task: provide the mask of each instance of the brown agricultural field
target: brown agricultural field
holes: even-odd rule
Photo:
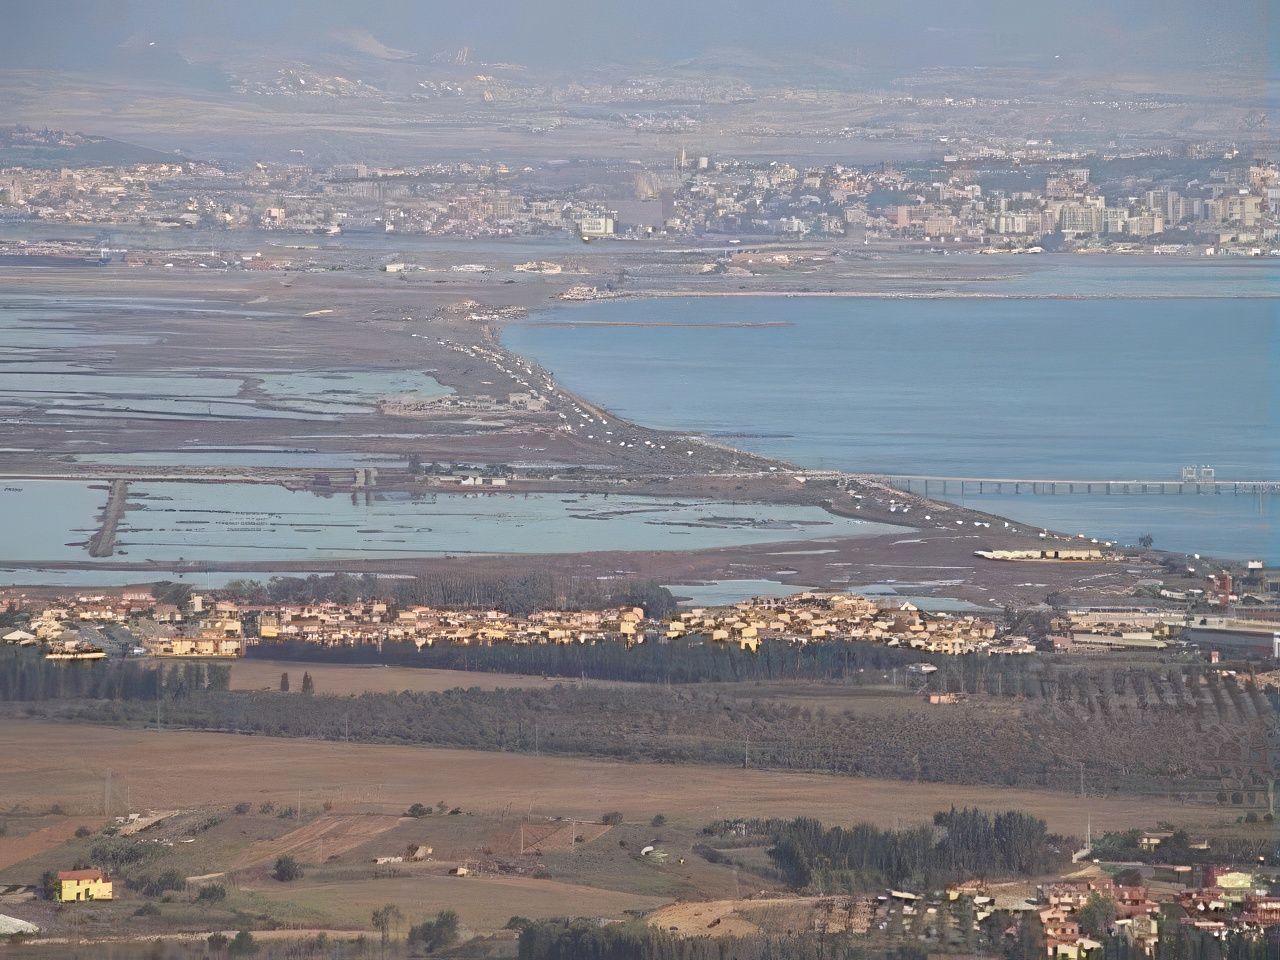
[[[19,831],[16,821],[5,820],[7,833],[0,837],[0,869],[36,856],[58,847],[74,836],[77,829],[82,826],[95,830],[103,825],[105,821],[102,817],[52,817],[41,817],[31,830]]]
[[[248,659],[234,661],[231,676],[231,690],[278,690],[282,673],[289,673],[292,690],[301,690],[303,673],[309,673],[314,681],[316,693],[336,695],[388,692],[438,692],[458,688],[479,688],[485,690],[512,688],[552,687],[575,682],[571,680],[541,677],[409,667],[329,664]]]
[[[9,719],[0,722],[0,809],[24,803],[35,809],[59,803],[71,814],[100,810],[103,779],[109,769],[129,787],[135,808],[168,808],[264,801],[311,806],[331,802],[337,812],[402,813],[411,803],[444,801],[476,814],[523,808],[527,813],[595,818],[607,810],[620,810],[631,820],[660,814],[696,827],[718,817],[810,815],[832,823],[872,822],[884,826],[925,819],[938,809],[969,804],[998,809],[1017,808],[1044,818],[1054,831],[1082,832],[1087,813],[1095,830],[1148,827],[1164,819],[1195,827],[1217,822],[1223,815],[1213,808],[1135,797],[1077,797],[1053,791],[897,781],[718,767],[644,764],[420,747],[276,739],[225,734],[127,729]]]

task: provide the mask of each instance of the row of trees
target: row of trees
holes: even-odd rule
[[[909,947],[879,952],[870,951],[854,937],[832,937],[810,932],[797,932],[784,937],[729,938],[723,937],[683,937],[640,922],[601,925],[593,921],[557,919],[528,922],[521,927],[517,960],[725,960],[729,958],[736,960],[925,960],[925,951]]]
[[[570,644],[474,646],[443,644],[419,648],[412,640],[327,648],[300,641],[256,645],[250,649],[250,656],[306,662],[368,663],[416,667],[654,683],[742,682],[793,679],[832,679],[854,683],[880,682],[883,671],[902,668],[921,659],[920,654],[866,642],[835,642],[794,646],[787,644],[764,644],[755,655],[732,644],[715,644],[682,638],[666,643],[629,644],[618,640],[589,644]]]
[[[1271,716],[1275,699],[1251,680],[1200,672],[1199,666],[1064,667],[1040,657],[942,656],[865,641],[833,640],[803,645],[764,642],[754,654],[732,644],[710,643],[698,638],[630,645],[618,640],[591,644],[474,646],[443,644],[420,648],[410,640],[330,648],[300,641],[260,644],[249,649],[250,656],[306,662],[372,663],[432,668],[670,684],[796,680],[836,681],[851,684],[878,684],[895,675],[899,683],[926,685],[925,680],[908,676],[906,666],[926,661],[939,669],[927,678],[927,689],[1076,706],[1093,716],[1111,718],[1133,711],[1176,711],[1196,714],[1202,722],[1243,722]]]
[[[1044,821],[1014,810],[993,815],[977,809],[952,810],[936,814],[933,825],[900,830],[884,830],[865,824],[846,829],[838,826],[827,828],[813,818],[748,822],[747,829],[770,839],[769,855],[786,881],[795,888],[843,889],[847,891],[874,889],[911,882],[931,887],[968,877],[1028,876],[1053,870],[1068,860],[1066,839],[1048,833]]]
[[[267,581],[235,580],[221,592],[238,601],[249,603],[282,603],[349,602],[378,599],[404,605],[501,610],[517,616],[547,609],[600,609],[616,606],[641,606],[650,617],[665,618],[675,611],[677,604],[669,590],[652,580],[601,581],[594,578],[563,577],[540,571],[511,575],[491,575],[460,573],[389,579],[367,574],[357,576],[343,573],[302,577],[273,577]]]
[[[620,759],[810,770],[927,781],[1076,788],[1082,768],[1092,788],[1167,793],[1196,776],[1212,774],[1214,746],[1221,737],[1238,741],[1253,734],[1249,726],[1198,729],[1192,716],[1168,715],[1123,717],[1103,724],[1063,710],[1013,712],[979,703],[940,707],[900,705],[891,723],[875,712],[826,712],[774,700],[751,701],[682,687],[627,686],[621,687],[569,686],[552,689],[454,690],[436,693],[369,693],[357,696],[297,696],[272,692],[203,690],[172,700],[165,722],[197,728],[241,731],[276,736],[451,746],[485,750],[603,756]],[[83,705],[73,699],[44,709],[49,714],[104,722],[147,723],[154,713],[145,701],[119,700]]]
[[[120,659],[101,661],[49,661],[36,649],[5,646],[0,648],[0,701],[34,701],[64,699],[118,700],[155,700],[159,698],[179,698],[198,692],[228,690],[230,666],[195,662],[156,664],[138,660]]]

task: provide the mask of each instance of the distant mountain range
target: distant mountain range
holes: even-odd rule
[[[11,4],[0,37],[0,64],[216,90],[245,77],[258,81],[282,68],[302,68],[389,89],[421,81],[481,71],[549,80],[590,79],[635,71],[674,71],[687,75],[710,75],[772,86],[877,87],[928,68],[1002,70],[1011,68],[1045,77],[1142,77],[1151,88],[1192,89],[1192,77],[1262,83],[1269,57],[1269,0],[1226,0],[1210,5],[1186,0],[1077,0],[1071,5],[1030,4],[1013,0],[868,0],[842,3],[802,0],[780,5],[762,0],[653,0],[632,4],[574,0],[491,0],[481,5],[414,0],[311,0],[304,4],[259,0],[222,0],[216,6],[184,0],[126,0],[108,5],[85,0],[43,0],[38,4]]]

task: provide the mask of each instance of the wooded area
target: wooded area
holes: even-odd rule
[[[68,699],[154,701],[158,696],[177,698],[199,691],[225,691],[229,687],[230,667],[225,664],[191,661],[167,664],[133,659],[120,659],[79,662],[61,662],[44,659],[38,652],[3,645],[0,649],[0,701],[39,701]]]
[[[830,772],[923,781],[1041,786],[1075,791],[1084,778],[1091,792],[1105,789],[1209,799],[1229,780],[1242,805],[1263,804],[1272,766],[1266,719],[1228,719],[1206,724],[1198,711],[1171,707],[1116,711],[1109,717],[1094,716],[1076,704],[1053,702],[1018,705],[992,699],[939,707],[916,700],[898,701],[892,710],[812,710],[777,700],[751,700],[678,686],[573,687],[452,690],[438,693],[374,693],[345,697],[212,689],[193,680],[166,708],[167,723],[199,729],[227,730],[275,736],[450,746],[484,750],[582,755],[641,761],[696,763]],[[43,705],[42,714],[111,723],[147,723],[152,715],[143,686],[140,699],[84,700],[91,694],[71,689],[71,697]]]
[[[784,880],[795,889],[825,893],[876,890],[908,883],[931,889],[959,879],[1030,876],[1055,870],[1070,862],[1068,839],[1047,833],[1045,821],[1013,810],[993,815],[977,809],[953,809],[935,814],[934,825],[901,830],[883,830],[863,823],[848,829],[838,826],[827,828],[813,818],[754,820],[720,824],[713,829],[722,834],[738,833],[766,838],[772,845],[768,852]]]
[[[458,574],[392,578],[341,573],[300,577],[275,576],[267,581],[234,580],[221,592],[238,601],[249,603],[313,603],[330,601],[348,603],[360,600],[386,600],[401,606],[424,605],[438,608],[494,609],[515,615],[525,615],[544,609],[584,610],[626,606],[641,606],[649,617],[666,618],[678,607],[670,591],[653,580],[599,580],[595,578],[558,577],[546,572],[532,572],[520,575],[495,576]]]

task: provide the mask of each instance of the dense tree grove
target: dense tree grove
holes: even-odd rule
[[[772,844],[768,853],[785,880],[796,889],[813,888],[823,892],[867,890],[912,883],[933,887],[961,878],[1027,876],[1050,871],[1070,861],[1067,839],[1047,833],[1044,821],[1016,811],[990,814],[978,809],[952,810],[936,814],[933,826],[888,831],[864,824],[850,828],[826,828],[815,819],[749,821],[744,825],[749,834],[765,836]]]
[[[1259,933],[1244,931],[1230,931],[1221,937],[1209,930],[1198,930],[1187,926],[1170,924],[1170,935],[1167,940],[1163,936],[1160,947],[1160,960],[1280,960],[1280,927],[1273,926]]]
[[[853,682],[883,682],[883,673],[923,660],[919,653],[866,642],[831,642],[805,645],[765,644],[754,654],[731,644],[712,644],[687,639],[631,645],[618,640],[590,644],[572,644],[472,646],[449,643],[419,648],[411,641],[324,648],[307,642],[263,643],[249,649],[252,657],[317,662],[366,663],[577,678],[666,683],[765,681],[792,679],[826,679]]]
[[[1104,723],[1072,709],[1012,710],[988,703],[960,704],[941,708],[905,701],[889,723],[882,712],[813,710],[776,700],[751,700],[680,686],[629,685],[624,687],[557,687],[552,689],[454,690],[437,693],[372,693],[346,697],[253,691],[195,691],[166,707],[166,722],[201,729],[231,730],[277,736],[462,747],[475,749],[805,770],[942,782],[1030,785],[1075,789],[1082,764],[1092,789],[1167,792],[1188,789],[1190,776],[1219,777],[1221,741],[1235,751],[1230,767],[1251,784],[1270,774],[1273,767],[1237,767],[1240,743],[1264,734],[1256,724],[1197,728],[1195,715],[1171,710],[1127,713]],[[78,717],[93,722],[146,723],[153,715],[145,701],[118,700],[102,703],[67,700],[41,709],[49,715]]]
[[[1190,835],[1184,830],[1176,829],[1154,849],[1144,848],[1139,841],[1142,831],[1134,830],[1107,832],[1093,841],[1093,852],[1095,856],[1115,861],[1160,864],[1232,864],[1256,861],[1280,849],[1280,841],[1273,837],[1216,837],[1211,847],[1205,849],[1192,846]]]
[[[726,937],[686,937],[639,922],[603,925],[591,920],[550,919],[520,922],[518,960],[778,960],[922,960],[949,955],[946,951],[909,943],[867,942],[867,936],[834,934],[825,931],[792,930],[786,936]],[[1280,960],[1280,926],[1263,931],[1236,931],[1221,935],[1172,922],[1163,923],[1159,960]],[[999,943],[1004,960],[1043,960],[1045,953],[1043,931],[1035,914],[994,913],[983,925],[992,942]],[[1124,937],[1106,936],[1096,960],[1137,960],[1142,956]],[[958,958],[998,954],[952,946]]]
[[[807,932],[795,933],[784,938],[762,937],[748,939],[717,937],[684,938],[640,922],[601,925],[592,921],[578,920],[544,920],[526,923],[521,930],[518,951],[518,960],[729,960],[871,960],[877,956],[854,938],[846,937],[835,938]],[[886,960],[924,960],[925,952],[906,948],[879,954]]]
[[[32,701],[68,699],[115,700],[154,700],[159,696],[174,698],[202,691],[226,691],[229,685],[230,669],[228,665],[197,662],[162,664],[130,659],[98,661],[49,661],[32,649],[0,646],[0,701]]]
[[[650,617],[664,618],[678,607],[669,590],[652,580],[601,581],[594,578],[559,578],[543,571],[524,574],[487,576],[470,574],[437,575],[390,579],[368,574],[357,576],[342,573],[301,577],[274,577],[267,581],[233,580],[222,592],[234,599],[254,603],[310,603],[330,601],[347,603],[359,600],[382,599],[402,605],[424,605],[442,608],[496,609],[519,616],[547,609],[601,609],[618,606],[641,606]]]
[[[994,657],[985,655],[945,656],[864,641],[832,640],[801,645],[767,641],[754,653],[731,644],[707,643],[696,637],[667,642],[536,645],[497,644],[490,646],[443,644],[420,648],[410,641],[331,647],[302,642],[264,643],[250,648],[250,656],[306,662],[366,663],[667,684],[817,680],[851,684],[883,684],[887,678],[912,688],[1036,704],[1047,711],[1066,711],[1102,721],[1093,728],[1104,733],[1112,723],[1164,713],[1193,718],[1198,729],[1247,724],[1270,724],[1280,701],[1280,691],[1265,689],[1247,677],[1239,679],[1189,665],[1065,666],[1049,656]],[[906,666],[924,662],[938,668],[926,677],[906,672]]]

